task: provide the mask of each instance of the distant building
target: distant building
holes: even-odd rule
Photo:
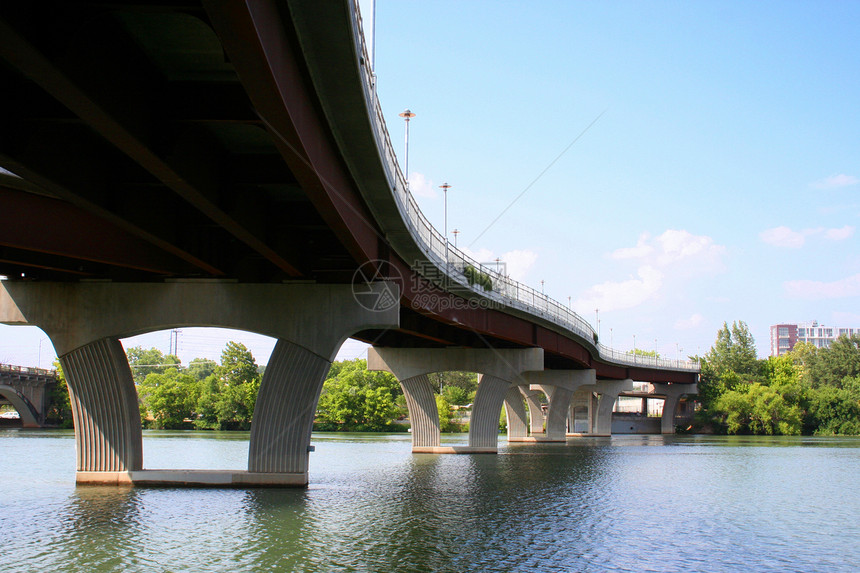
[[[821,325],[816,321],[795,324],[785,324],[771,325],[770,330],[771,356],[779,356],[793,349],[797,342],[808,342],[819,348],[828,348],[833,340],[841,336],[851,336],[855,334],[860,334],[860,328],[836,327]]]

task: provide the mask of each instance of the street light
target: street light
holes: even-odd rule
[[[453,236],[454,234],[455,250],[457,247],[457,242],[458,234],[461,232],[457,229],[454,229],[452,232]]]
[[[410,119],[416,116],[416,114],[407,109],[404,111],[398,115],[404,118],[406,123],[405,132],[405,165],[407,190],[409,186],[409,171],[408,167],[409,155],[409,125]],[[374,49],[375,52],[375,46]]]
[[[451,187],[447,182],[440,186],[439,187],[443,189],[444,199],[444,226],[445,248],[445,254],[446,270],[448,265],[448,247],[447,218],[447,190]]]

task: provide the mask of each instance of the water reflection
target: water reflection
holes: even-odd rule
[[[128,571],[491,571],[796,570],[854,571],[860,568],[859,527],[860,499],[851,495],[860,465],[860,440],[847,440],[632,436],[574,441],[563,444],[502,444],[499,455],[411,455],[408,436],[329,436],[314,440],[318,450],[311,457],[309,489],[217,489],[74,487],[73,475],[63,463],[73,464],[73,442],[48,435],[3,441],[4,464],[0,468],[0,543],[6,553],[3,570]],[[205,434],[172,435],[155,445],[165,460],[182,460],[188,449],[207,439]],[[241,440],[211,438],[204,449],[224,458],[245,449]],[[49,459],[56,450],[69,460]]]
[[[72,571],[95,571],[118,570],[124,563],[141,564],[137,551],[141,544],[139,537],[140,509],[138,504],[139,492],[132,487],[77,487],[69,498],[67,506],[62,512],[59,535],[51,546],[54,559]]]

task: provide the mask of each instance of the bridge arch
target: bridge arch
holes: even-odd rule
[[[368,350],[368,369],[388,371],[397,377],[405,394],[413,427],[413,452],[420,453],[496,452],[499,416],[508,394],[527,382],[523,376],[526,371],[543,369],[543,350],[539,348],[511,349],[423,348],[419,349],[374,347]],[[479,373],[478,384],[469,430],[469,447],[442,448],[440,443],[439,414],[427,374],[440,371],[462,371]]]
[[[8,400],[18,413],[21,421],[24,428],[36,428],[41,427],[39,420],[40,416],[38,411],[28,399],[21,392],[9,385],[0,384],[0,396]]]

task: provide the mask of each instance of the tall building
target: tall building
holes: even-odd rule
[[[819,348],[828,348],[833,340],[841,336],[851,336],[855,334],[860,334],[860,327],[836,327],[821,325],[816,321],[795,324],[779,324],[770,326],[771,356],[779,356],[793,349],[797,342],[808,342]]]

